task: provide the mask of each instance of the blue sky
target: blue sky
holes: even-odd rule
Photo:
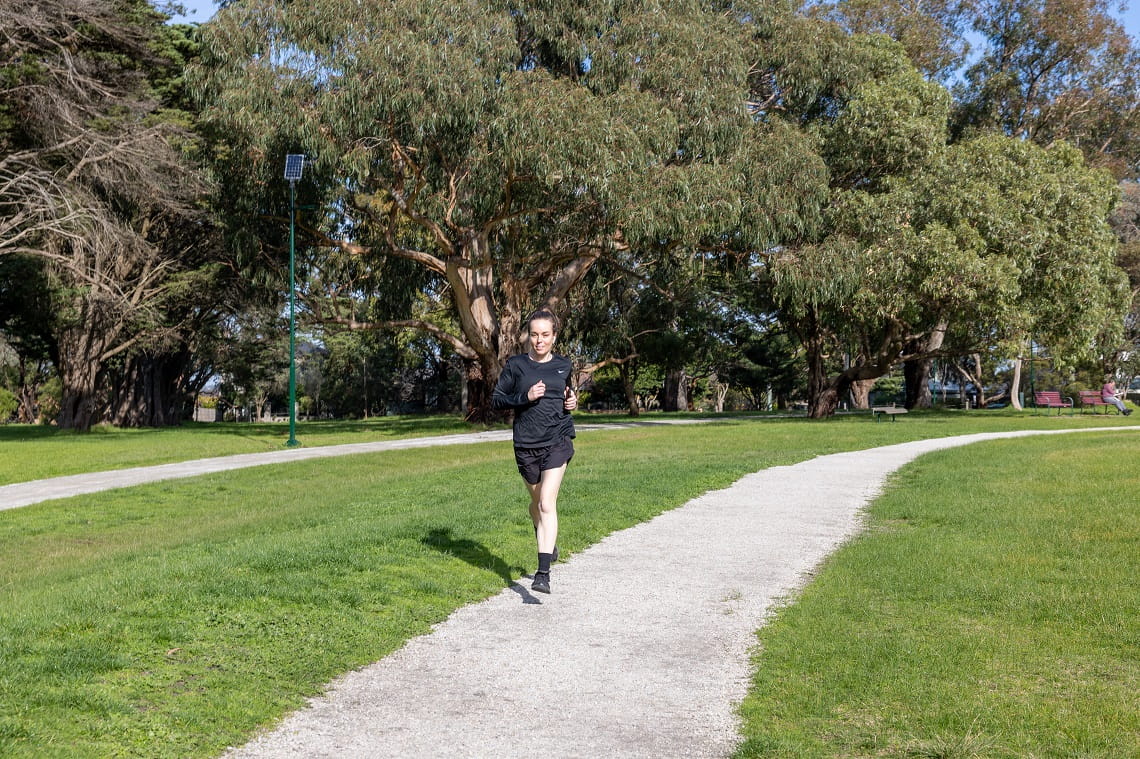
[[[178,21],[205,23],[214,13],[217,5],[211,0],[181,0],[181,4],[186,8],[186,15],[177,17],[173,20]],[[1132,0],[1132,7],[1119,14],[1118,18],[1123,22],[1130,35],[1135,39],[1140,39],[1140,0]]]
[[[186,14],[181,16],[176,16],[171,20],[175,22],[195,22],[202,23],[208,20],[215,12],[216,6],[212,0],[182,0],[181,3],[186,9]]]

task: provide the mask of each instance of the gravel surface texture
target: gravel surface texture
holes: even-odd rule
[[[526,579],[483,602],[462,608],[428,634],[412,640],[391,656],[330,683],[327,693],[227,757],[483,757],[499,759],[546,757],[728,757],[739,741],[735,709],[746,693],[755,633],[775,607],[804,584],[814,567],[859,528],[862,509],[879,491],[888,475],[922,453],[983,440],[1037,433],[1012,432],[934,439],[821,457],[748,475],[724,490],[709,492],[648,522],[614,534],[553,568],[551,595],[532,594]]]

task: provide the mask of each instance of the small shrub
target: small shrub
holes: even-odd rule
[[[37,399],[37,403],[39,410],[39,420],[41,424],[51,424],[57,419],[61,410],[62,400],[62,384],[58,377],[53,377],[45,383]]]
[[[5,424],[9,422],[14,418],[18,405],[18,399],[13,393],[4,388],[0,388],[0,424]]]

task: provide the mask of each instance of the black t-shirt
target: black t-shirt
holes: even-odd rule
[[[526,353],[509,358],[500,376],[493,394],[492,405],[496,408],[514,408],[513,436],[514,446],[522,448],[537,448],[551,446],[563,439],[576,437],[571,414],[564,407],[564,394],[572,373],[572,364],[565,357],[554,354],[548,362],[537,363]],[[536,401],[530,401],[527,396],[530,388],[541,379],[545,384],[545,395]]]

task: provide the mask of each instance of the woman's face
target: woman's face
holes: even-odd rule
[[[541,360],[550,355],[556,339],[556,334],[550,321],[545,319],[538,319],[530,321],[529,332],[530,350],[535,358]]]

